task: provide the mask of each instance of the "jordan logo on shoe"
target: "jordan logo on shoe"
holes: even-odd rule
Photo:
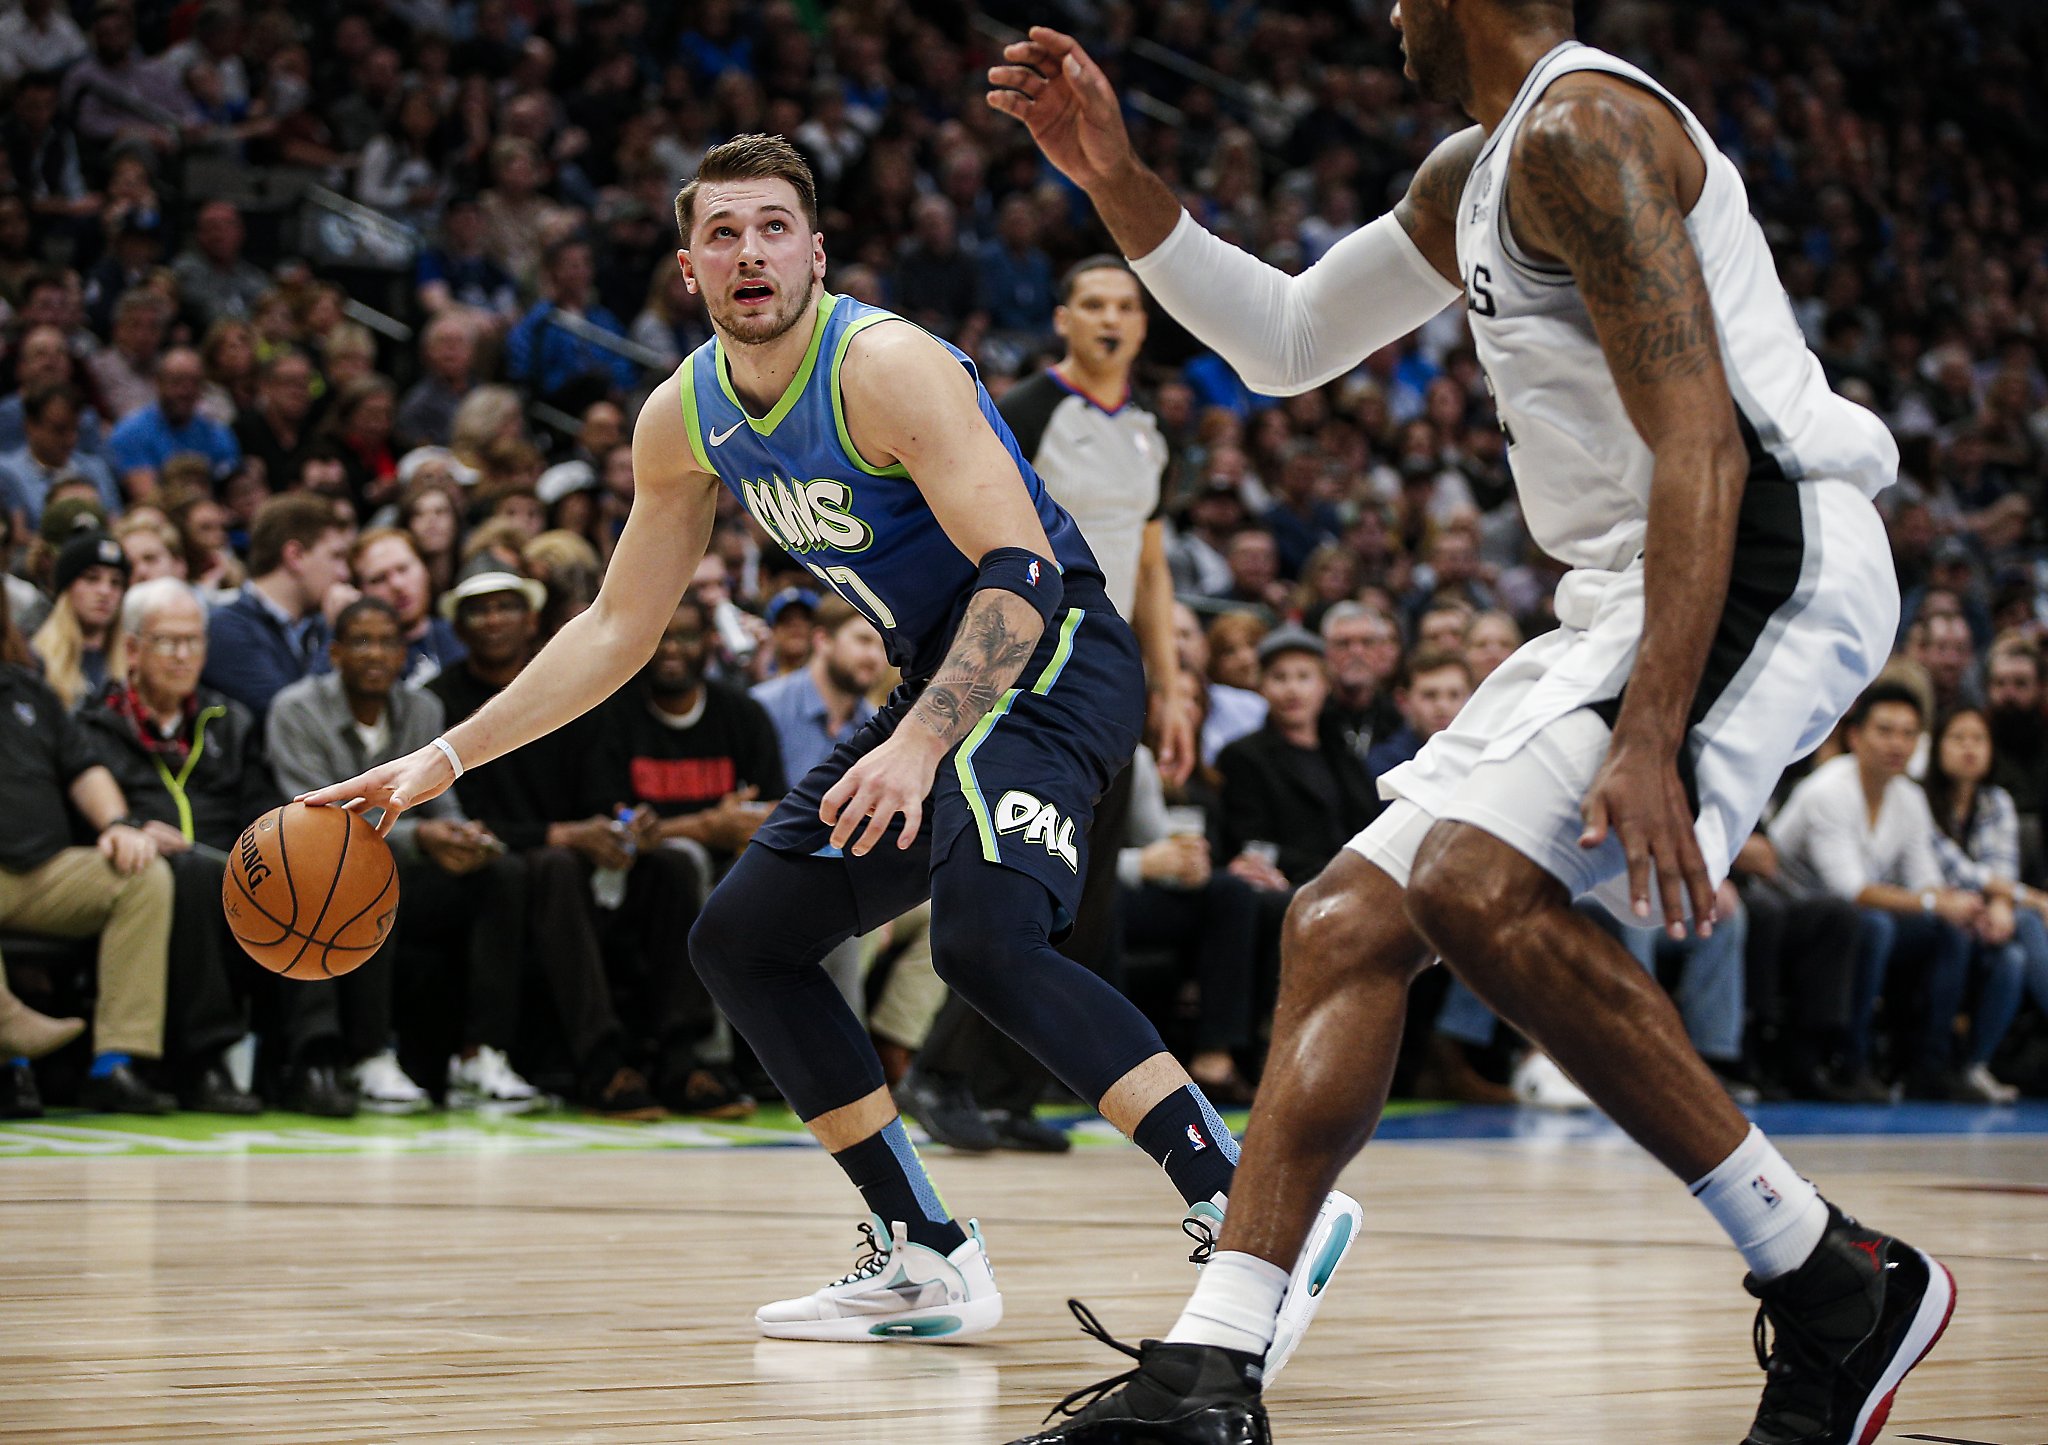
[[[1879,1241],[1867,1239],[1849,1240],[1851,1247],[1867,1254],[1871,1261],[1873,1268],[1882,1271],[1885,1265],[1881,1255]]]

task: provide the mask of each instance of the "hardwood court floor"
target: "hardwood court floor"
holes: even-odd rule
[[[961,1347],[795,1345],[756,1340],[751,1307],[847,1268],[852,1201],[828,1159],[812,1150],[780,1149],[659,1154],[19,1159],[0,1162],[0,1439],[10,1442],[757,1441],[989,1445],[1026,1433],[1053,1399],[1126,1365],[1075,1331],[1062,1302],[1079,1293],[1122,1338],[1161,1332],[1191,1284],[1175,1207],[1153,1170],[1130,1150],[1088,1150],[1055,1159],[930,1157],[952,1204],[984,1221],[1010,1316],[987,1342]],[[1366,1230],[1273,1404],[1279,1441],[1728,1445],[1744,1433],[1759,1386],[1738,1262],[1686,1196],[1625,1142],[1543,1140],[1376,1145],[1346,1181],[1366,1205]],[[2048,1151],[2038,1136],[1789,1140],[1786,1152],[1846,1206],[1941,1253],[1959,1277],[1961,1306],[1942,1348],[1909,1382],[1884,1438],[2038,1445],[2048,1439]]]

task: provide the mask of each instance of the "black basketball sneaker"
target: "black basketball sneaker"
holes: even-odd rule
[[[1112,1338],[1080,1300],[1068,1301],[1084,1332],[1139,1362],[1136,1369],[1067,1395],[1048,1415],[1067,1414],[1062,1424],[1011,1443],[1015,1445],[1271,1445],[1271,1435],[1261,1397],[1262,1360],[1256,1355],[1208,1346],[1145,1341],[1136,1349]]]
[[[1865,1228],[1830,1204],[1828,1227],[1810,1259],[1789,1274],[1764,1283],[1748,1276],[1744,1287],[1761,1302],[1755,1325],[1756,1358],[1767,1374],[1761,1407],[1743,1445],[1870,1445],[1881,1431],[1903,1378],[1931,1351],[1946,1327],[1955,1303],[1954,1281],[1946,1267],[1901,1240]]]

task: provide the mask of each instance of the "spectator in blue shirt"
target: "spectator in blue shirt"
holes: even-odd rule
[[[332,592],[347,585],[349,539],[328,497],[291,491],[264,502],[251,529],[248,564],[251,578],[234,601],[211,612],[203,683],[243,704],[263,721],[276,694],[294,681],[329,670],[328,631],[324,608]]]
[[[416,264],[415,281],[417,299],[423,311],[433,317],[452,313],[470,322],[479,331],[500,331],[517,316],[517,284],[514,277],[484,251],[484,218],[474,195],[452,198],[443,213],[440,243],[421,252]]]
[[[981,304],[995,330],[1043,336],[1055,304],[1053,271],[1050,260],[1038,244],[1038,220],[1030,197],[1016,193],[1005,200],[997,213],[997,236],[982,249],[980,274]]]
[[[625,340],[626,330],[616,317],[593,298],[594,264],[590,244],[578,237],[558,241],[546,250],[544,264],[549,298],[538,302],[519,322],[507,338],[507,374],[512,380],[530,385],[538,396],[561,399],[575,386],[580,392],[594,384],[603,391],[629,392],[638,380],[638,367],[624,356],[576,336],[552,322],[561,314],[578,317],[589,325]]]
[[[867,697],[888,663],[881,636],[863,615],[835,594],[819,601],[813,620],[814,647],[808,664],[755,686],[751,693],[775,725],[787,779],[798,780],[828,757],[834,748],[877,711]]]
[[[112,432],[108,446],[118,479],[131,495],[145,495],[155,488],[161,468],[171,457],[187,452],[205,456],[217,481],[224,479],[239,465],[241,452],[232,430],[196,411],[205,382],[204,364],[197,350],[181,347],[165,352],[157,371],[158,401],[127,416]]]
[[[78,392],[68,384],[38,386],[23,397],[25,446],[0,454],[0,517],[19,513],[31,528],[39,526],[44,505],[54,484],[68,475],[91,482],[110,518],[120,513],[122,498],[114,477],[104,462],[78,449],[83,402]]]

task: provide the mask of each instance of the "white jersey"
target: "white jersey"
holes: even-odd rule
[[[1537,100],[1558,77],[1577,71],[1599,71],[1622,77],[1661,98],[1680,117],[1707,164],[1705,185],[1687,221],[1716,318],[1723,362],[1752,460],[1751,479],[1844,480],[1871,498],[1895,479],[1899,453],[1880,418],[1833,393],[1796,322],[1761,229],[1750,214],[1741,175],[1688,110],[1639,68],[1593,47],[1566,41],[1539,61],[1479,155],[1461,198],[1455,242],[1477,352],[1493,389],[1523,512],[1533,538],[1544,550],[1572,567],[1614,571],[1627,567],[1643,549],[1654,459],[1624,409],[1577,284],[1568,271],[1538,264],[1511,237],[1507,197],[1510,159],[1519,129]]]

